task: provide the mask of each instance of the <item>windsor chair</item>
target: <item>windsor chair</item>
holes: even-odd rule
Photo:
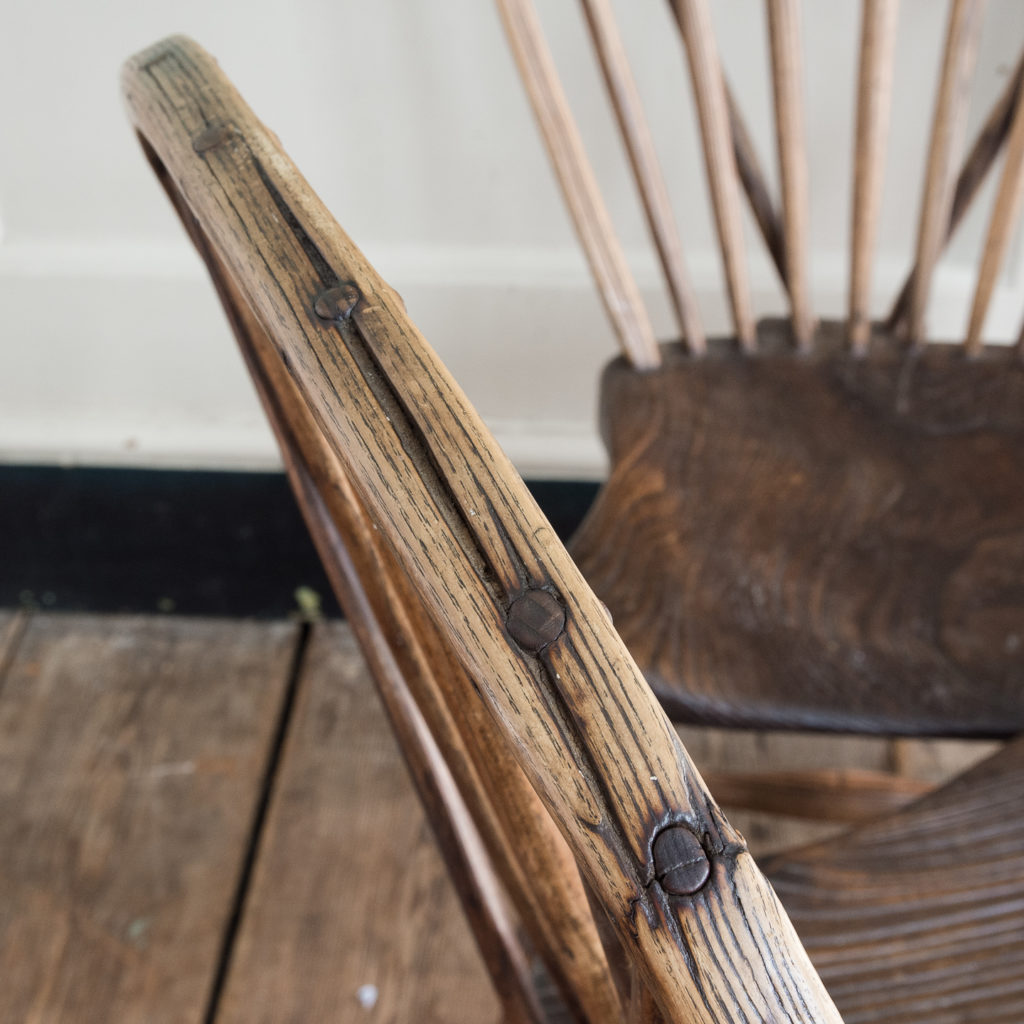
[[[837,1021],[841,1019],[774,891],[706,790],[667,718],[596,598],[471,406],[406,315],[400,299],[367,263],[205,51],[187,39],[171,38],[133,57],[123,71],[124,92],[143,150],[208,268],[278,439],[289,476],[338,596],[358,635],[502,1001],[506,1021]],[[768,865],[849,1020],[1017,1020],[1024,1000],[1024,827],[1018,814],[1023,748],[1017,742],[953,785],[882,821]],[[550,978],[558,995],[549,1004],[538,976]]]
[[[1024,727],[1024,602],[1019,584],[1024,566],[1024,336],[1014,347],[982,344],[986,314],[1019,210],[1024,178],[1023,57],[958,168],[984,3],[952,0],[939,71],[913,266],[886,319],[871,318],[872,261],[881,208],[897,22],[897,0],[863,0],[856,99],[848,314],[844,322],[817,322],[810,297],[809,176],[801,88],[800,0],[768,0],[766,7],[782,202],[775,202],[723,65],[706,0],[671,2],[687,57],[733,326],[730,338],[705,339],[662,171],[609,0],[580,1],[678,322],[681,340],[660,347],[598,189],[531,0],[497,0],[507,35],[565,199],[623,353],[603,372],[600,421],[611,464],[609,480],[569,548],[664,705],[676,720],[714,724],[926,735],[1011,736]],[[963,344],[926,344],[925,316],[938,257],[1005,148]],[[754,321],[743,234],[744,193],[789,301],[789,319]]]

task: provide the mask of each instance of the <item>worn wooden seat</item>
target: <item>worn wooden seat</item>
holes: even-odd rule
[[[185,39],[170,39],[136,56],[124,69],[125,95],[146,153],[210,271],[281,446],[288,473],[335,587],[359,637],[509,1021],[835,1022],[841,1019],[774,892],[713,800],[607,615],[466,399],[407,317],[398,296],[379,278],[204,51]],[[1014,962],[1024,921],[1024,886],[1011,834],[1000,830],[1022,781],[1017,748],[984,768],[1008,799],[984,800],[987,785],[969,780],[880,826],[771,865],[824,965],[832,948],[848,957],[831,978],[845,995],[862,959],[882,963],[908,918],[879,909],[880,928],[856,931],[859,876],[845,889],[844,865],[878,873],[869,858],[892,829],[892,897],[915,851],[926,864],[939,827],[957,835],[933,901],[959,905],[960,916],[936,916],[928,933],[936,955],[906,959],[920,991],[944,965],[945,950],[965,920],[999,960],[999,971],[963,981],[993,1020],[1018,998],[1002,966]],[[799,888],[807,863],[834,892],[819,898],[852,908],[849,930],[841,915],[817,914],[812,896]],[[953,866],[968,842],[990,843],[974,872],[956,879]],[[886,1009],[867,1019],[856,1002],[849,1019],[887,1020]],[[926,826],[917,841],[902,835],[914,823]]]
[[[834,840],[767,862],[764,866],[845,1021],[883,1021],[887,1024],[941,1024],[979,1021],[1011,1023],[1024,1019],[1024,823],[1020,812],[1024,791],[1024,741],[1017,740],[948,786],[904,810]]]
[[[1017,582],[1024,567],[1024,367],[1017,347],[983,345],[983,324],[1024,190],[1024,109],[1020,61],[960,165],[965,116],[984,5],[968,0],[952,2],[938,77],[913,270],[887,318],[872,321],[869,299],[885,157],[897,15],[896,0],[864,0],[862,11],[855,135],[848,318],[818,325],[812,304],[799,4],[794,0],[768,0],[767,15],[778,146],[780,202],[772,196],[720,59],[706,0],[672,0],[690,70],[734,334],[708,343],[688,279],[666,187],[608,0],[580,0],[661,262],[683,340],[659,347],[598,191],[530,0],[498,0],[511,44],[563,191],[624,354],[604,371],[600,420],[611,463],[610,478],[570,549],[671,715],[689,722],[913,734],[1012,735],[1024,727],[1024,603]],[[976,291],[963,344],[926,344],[925,319],[935,264],[1003,147],[1006,152],[979,266]],[[789,320],[754,323],[740,205],[745,192],[790,303]],[[942,324],[938,339],[951,342],[956,330]]]

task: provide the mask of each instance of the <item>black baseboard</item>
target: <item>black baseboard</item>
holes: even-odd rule
[[[290,614],[319,600],[326,615],[339,613],[283,473],[254,473],[0,466],[0,607],[27,607],[73,611],[126,612],[173,612],[182,614],[274,618]],[[528,481],[529,487],[563,540],[575,530],[597,492],[597,483]]]

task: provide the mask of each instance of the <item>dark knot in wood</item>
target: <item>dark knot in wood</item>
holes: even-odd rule
[[[554,595],[542,589],[531,589],[516,598],[509,609],[506,625],[509,635],[525,650],[531,653],[537,653],[558,638],[564,630],[566,619],[565,609]]]
[[[216,122],[207,127],[193,138],[192,143],[194,151],[198,154],[202,154],[223,144],[234,134],[234,127],[230,124],[222,122]]]
[[[673,895],[691,895],[700,890],[710,876],[710,862],[698,836],[683,825],[674,825],[666,828],[656,835],[653,844],[654,869],[657,880],[666,892]]]
[[[331,287],[322,292],[316,299],[314,305],[314,311],[319,318],[326,321],[336,321],[348,318],[361,297],[359,289],[353,283],[343,283]]]

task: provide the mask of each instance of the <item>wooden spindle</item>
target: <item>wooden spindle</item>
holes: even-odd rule
[[[915,283],[911,294],[909,316],[909,338],[914,345],[923,344],[925,336],[925,317],[932,275],[941,250],[952,207],[955,161],[964,129],[968,105],[970,81],[974,66],[984,4],[984,0],[953,0],[947,31],[942,68],[933,121],[922,201],[917,244]]]
[[[785,243],[782,222],[772,197],[752,139],[729,83],[726,79],[724,83],[735,160],[739,177],[754,216],[783,286],[789,294],[788,274],[786,268]]]
[[[600,193],[531,0],[497,0],[508,39],[564,197],[590,265],[605,307],[626,357],[639,369],[649,369],[659,366],[661,359],[654,332],[635,281],[629,270]]]
[[[1022,54],[1012,76],[977,135],[958,176],[949,220],[943,245],[947,244],[958,227],[987,176],[1008,135],[1024,86],[1024,54]],[[909,273],[887,318],[887,328],[892,331],[906,317],[916,274],[916,267]]]
[[[1007,145],[1006,157],[983,248],[979,275],[971,310],[965,344],[968,354],[977,355],[982,348],[982,330],[995,285],[1020,209],[1021,198],[1024,193],[1024,104],[1018,104]]]
[[[683,259],[682,246],[662,172],[659,164],[648,124],[609,0],[581,0],[586,19],[633,171],[649,226],[657,249],[683,336],[692,354],[703,354],[706,349],[705,336],[698,315],[697,306]]]
[[[899,0],[864,0],[862,10],[856,122],[854,184],[852,211],[852,232],[851,275],[849,303],[849,339],[855,352],[862,353],[866,351],[870,335],[870,307],[871,271],[881,203],[887,139],[890,120],[893,62]]]
[[[722,73],[707,0],[672,0],[672,5],[686,49],[701,130],[707,174],[724,265],[727,285],[737,338],[745,351],[753,351],[757,345],[745,256],[737,171]]]
[[[813,332],[813,317],[809,300],[807,237],[808,229],[808,176],[803,108],[800,21],[798,0],[767,0],[775,115],[785,234],[785,257],[795,339],[800,350],[810,349]]]

